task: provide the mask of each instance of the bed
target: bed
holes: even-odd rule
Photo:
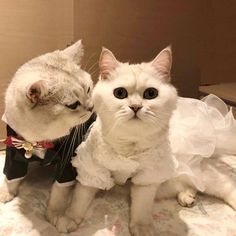
[[[30,166],[29,172],[24,182],[20,188],[19,195],[12,201],[6,204],[0,204],[0,236],[40,236],[38,235],[49,236],[67,235],[74,236],[92,236],[100,229],[115,226],[115,236],[129,236],[128,228],[129,212],[129,196],[126,191],[125,187],[116,188],[108,192],[102,192],[98,194],[95,200],[92,204],[86,216],[86,218],[77,231],[69,234],[59,234],[54,227],[47,222],[44,215],[52,181],[51,167],[42,167],[36,164]],[[156,201],[153,211],[153,217],[157,231],[160,236],[236,236],[236,212],[223,202],[215,198],[207,196],[199,195],[197,199],[197,203],[191,208],[184,208],[178,205],[175,199],[164,199],[160,201]],[[222,156],[222,160],[227,164],[232,165],[232,173],[236,179],[236,156]],[[4,152],[0,152],[0,168],[3,169],[4,159]],[[1,173],[0,180],[2,181],[4,177]]]

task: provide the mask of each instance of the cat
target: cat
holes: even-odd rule
[[[47,210],[47,217],[52,224],[58,216],[62,212],[65,207],[70,188],[74,181],[76,176],[76,170],[71,166],[70,160],[76,146],[81,140],[80,136],[83,132],[78,135],[79,130],[78,125],[87,121],[92,113],[93,105],[91,101],[91,94],[93,87],[93,82],[90,75],[80,68],[79,64],[83,55],[83,46],[80,40],[63,50],[57,50],[53,52],[45,54],[31,60],[20,67],[15,74],[7,89],[5,97],[5,111],[2,119],[6,122],[7,126],[6,153],[6,158],[4,170],[6,177],[0,188],[0,202],[7,202],[13,199],[17,194],[21,181],[26,175],[29,161],[37,160],[46,165],[51,163],[57,161],[56,181],[53,184]]]
[[[236,154],[236,121],[224,103],[214,95],[210,95],[201,101],[195,99],[178,97],[176,89],[170,84],[170,75],[172,60],[171,48],[167,47],[151,62],[134,65],[118,61],[109,49],[103,49],[100,59],[100,78],[93,91],[92,97],[98,118],[91,127],[88,137],[77,149],[77,156],[71,161],[78,171],[76,186],[70,207],[66,211],[64,217],[59,217],[56,227],[61,232],[69,232],[75,230],[82,220],[98,189],[108,190],[116,184],[124,184],[130,177],[132,182],[131,193],[131,204],[130,231],[132,235],[152,236],[157,235],[151,216],[154,199],[176,197],[180,205],[190,207],[195,203],[197,190],[221,198],[236,210],[236,182],[233,178],[233,169],[228,165],[223,165],[221,154]]]
[[[176,171],[176,176],[161,184],[158,189],[157,198],[168,198],[176,196],[178,201],[181,206],[191,207],[195,204],[197,191],[202,193],[214,196],[222,200],[228,204],[236,211],[236,179],[234,166],[229,162],[229,158],[236,155],[236,121],[230,108],[219,98],[215,95],[211,94],[201,100],[186,98],[178,98],[176,110],[173,113],[170,123],[170,130],[169,137],[171,144],[172,152],[175,156],[178,163],[178,167]]]
[[[176,107],[177,93],[175,87],[170,84],[170,74],[172,57],[170,47],[167,47],[157,55],[155,59],[148,63],[134,64],[122,63],[117,60],[111,51],[107,49],[103,49],[100,57],[100,78],[93,91],[92,97],[97,118],[91,128],[87,139],[77,149],[77,155],[72,161],[73,165],[77,168],[77,180],[81,183],[77,183],[74,192],[70,207],[66,211],[65,216],[58,219],[57,228],[60,232],[69,232],[75,230],[82,220],[92,200],[99,189],[106,190],[111,188],[116,184],[124,184],[130,177],[132,182],[131,193],[131,210],[130,231],[132,235],[152,236],[157,235],[152,220],[152,209],[158,186],[172,176],[176,168],[176,160],[172,155],[168,139],[169,121],[173,111]]]

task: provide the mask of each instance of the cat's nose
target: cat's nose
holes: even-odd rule
[[[136,113],[143,107],[140,105],[134,104],[130,106],[129,106],[131,110],[132,110]]]
[[[94,106],[91,100],[87,100],[85,103],[84,107],[87,111],[92,112],[94,107]]]
[[[87,107],[87,110],[91,112],[93,111],[94,106],[89,106],[91,107]]]

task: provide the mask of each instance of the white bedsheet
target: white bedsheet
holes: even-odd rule
[[[191,208],[183,208],[177,204],[176,200],[163,200],[156,202],[153,211],[153,216],[158,234],[161,236],[236,236],[236,212],[223,202],[214,198],[203,196],[199,196],[198,204]],[[37,236],[41,235],[48,236],[67,235],[69,234],[59,234],[54,227],[47,222],[44,216],[52,179],[50,168],[41,167],[33,164],[30,168],[28,175],[20,189],[19,195],[12,201],[6,204],[0,204],[0,236]],[[77,231],[69,235],[74,236],[91,236],[98,230],[105,227],[104,215],[108,215],[108,224],[116,226],[116,236],[129,236],[128,230],[129,210],[129,198],[126,191],[122,188],[120,188],[101,193],[97,196],[89,210],[85,220]],[[230,156],[223,159],[234,167],[236,179],[236,156]],[[4,155],[0,154],[0,169],[3,169],[4,159]],[[3,174],[0,174],[0,180],[3,180]]]

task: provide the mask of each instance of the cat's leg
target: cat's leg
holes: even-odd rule
[[[178,193],[177,196],[177,200],[180,205],[184,207],[192,207],[194,204],[196,199],[196,195],[197,191],[193,188],[187,188],[183,191]]]
[[[155,236],[157,235],[155,229],[152,219],[152,211],[156,194],[157,190],[157,186],[155,185],[142,186],[140,185],[132,185],[131,190],[131,212],[130,227],[130,231],[132,236]]]
[[[176,197],[177,200],[180,205],[186,207],[190,207],[194,205],[197,191],[196,190],[188,180],[188,176],[178,176],[180,177],[173,178],[161,184],[158,188],[156,198],[159,199],[168,198],[172,198]]]
[[[68,204],[69,197],[71,192],[72,192],[72,187],[74,186],[70,185],[66,186],[57,182],[55,182],[52,187],[51,192],[48,203],[46,214],[46,216],[49,222],[55,226],[56,226],[59,217],[60,217],[63,215]]]
[[[46,214],[46,216],[49,222],[55,226],[56,226],[58,219],[64,215],[65,211],[68,206],[69,201],[71,198],[72,189],[75,184],[76,172],[75,168],[72,165],[70,161],[66,165],[61,168],[61,164],[57,166],[56,176],[56,180],[53,185],[51,191],[50,197],[48,203]]]
[[[0,202],[5,203],[10,201],[17,195],[19,187],[22,181],[22,179],[17,179],[9,181],[6,177],[1,184],[0,189]]]
[[[235,184],[230,194],[228,195],[230,196],[224,196],[224,198],[223,198],[226,203],[228,203],[236,212],[236,187]]]
[[[98,190],[99,189],[91,187],[80,185],[82,184],[77,183],[74,190],[72,200],[70,205],[66,211],[64,216],[59,218],[57,222],[56,226],[59,232],[61,232],[65,233],[75,231],[83,219],[85,215],[90,204],[94,198]]]
[[[235,210],[236,210],[236,177],[233,168],[219,159],[217,158],[212,158],[208,160],[204,160],[202,164],[203,178],[205,186],[205,193],[219,198],[223,200],[227,203]]]
[[[4,169],[3,171],[6,177],[3,181],[0,186],[0,202],[4,203],[12,200],[18,193],[19,187],[24,177],[26,176],[28,167],[28,162],[25,161],[21,161],[21,158],[24,160],[24,157],[22,158],[22,155],[20,151],[13,147],[7,147],[6,151],[6,155]]]
[[[223,200],[228,204],[236,211],[236,188],[235,183],[228,181],[223,184],[219,190],[219,188],[215,186],[217,188],[213,189],[211,185],[206,185],[206,188],[205,193],[216,197]],[[220,186],[220,184],[217,184],[217,186]],[[224,185],[226,186],[223,186]]]

